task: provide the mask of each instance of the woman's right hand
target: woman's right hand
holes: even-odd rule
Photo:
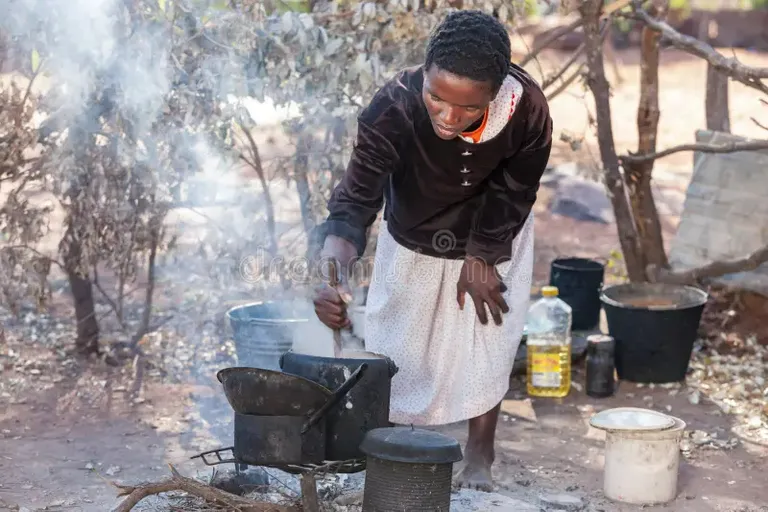
[[[329,235],[326,239],[320,255],[320,261],[324,282],[316,288],[313,302],[316,314],[325,325],[332,329],[340,329],[349,327],[351,323],[347,315],[347,304],[351,299],[352,295],[349,289],[347,277],[349,267],[351,263],[357,256],[357,250],[351,242],[337,236]],[[331,287],[328,281],[327,268],[329,259],[337,264],[339,284],[337,287]]]

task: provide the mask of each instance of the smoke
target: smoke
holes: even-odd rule
[[[120,230],[119,224],[137,213],[131,198],[131,175],[153,192],[157,201],[191,203],[188,207],[171,209],[162,216],[176,245],[161,252],[156,271],[155,307],[165,325],[148,336],[147,352],[166,352],[164,363],[169,374],[216,386],[215,371],[235,364],[234,347],[224,313],[236,304],[263,299],[286,300],[280,316],[307,318],[294,332],[297,350],[326,355],[332,354],[333,333],[315,318],[305,276],[294,275],[291,290],[285,291],[275,278],[245,280],[239,263],[269,246],[263,192],[253,169],[244,169],[238,151],[248,147],[236,128],[262,126],[300,117],[307,105],[316,110],[316,99],[293,91],[298,103],[287,101],[288,92],[271,87],[284,70],[271,70],[265,55],[265,30],[301,38],[297,27],[309,27],[285,15],[263,23],[202,0],[173,3],[169,0],[0,0],[0,33],[10,39],[16,60],[39,71],[45,86],[41,98],[41,138],[49,150],[49,192],[60,197],[75,183],[88,188],[74,198],[70,208],[80,208],[86,228],[99,233],[102,253],[114,252],[116,259],[129,250],[133,239]],[[281,247],[288,261],[303,253],[300,202],[291,180],[276,178],[269,183],[280,239],[300,241],[292,248]],[[221,393],[215,400],[195,396],[197,413],[223,443],[230,436],[228,408]],[[258,356],[258,349],[246,365],[273,367],[273,355]],[[135,328],[142,311],[140,304],[126,314],[126,325]],[[262,337],[254,340],[268,353],[279,340]],[[85,163],[98,150],[110,155],[91,167]],[[116,227],[106,229],[104,219],[111,219]],[[141,213],[142,222],[157,209]],[[109,170],[104,162],[116,164],[118,171]],[[270,155],[261,145],[262,159]]]

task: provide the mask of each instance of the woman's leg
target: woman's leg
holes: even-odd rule
[[[457,476],[456,483],[460,486],[491,492],[493,488],[491,468],[495,458],[495,436],[500,408],[499,404],[484,414],[469,420],[468,433],[468,439],[464,453],[463,467]]]

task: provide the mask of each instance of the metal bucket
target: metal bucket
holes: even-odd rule
[[[232,308],[226,314],[227,320],[232,330],[238,364],[242,366],[280,371],[279,362],[281,356],[292,348],[295,329],[308,321],[311,312],[306,304],[295,301],[267,301],[250,303]]]

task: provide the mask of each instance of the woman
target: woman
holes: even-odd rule
[[[321,257],[337,259],[345,270],[365,249],[367,232],[386,198],[366,308],[365,349],[391,357],[401,369],[392,382],[390,420],[395,424],[440,425],[469,419],[469,436],[457,484],[491,491],[491,469],[499,407],[506,393],[527,310],[533,266],[533,219],[531,211],[551,149],[552,124],[546,99],[539,87],[523,69],[511,63],[509,35],[499,21],[479,11],[456,11],[447,16],[430,37],[424,65],[404,70],[382,87],[359,116],[357,140],[346,174],[331,196],[327,221],[323,225],[324,242]],[[315,311],[322,322],[333,329],[350,326],[340,294],[324,286],[315,297]]]

